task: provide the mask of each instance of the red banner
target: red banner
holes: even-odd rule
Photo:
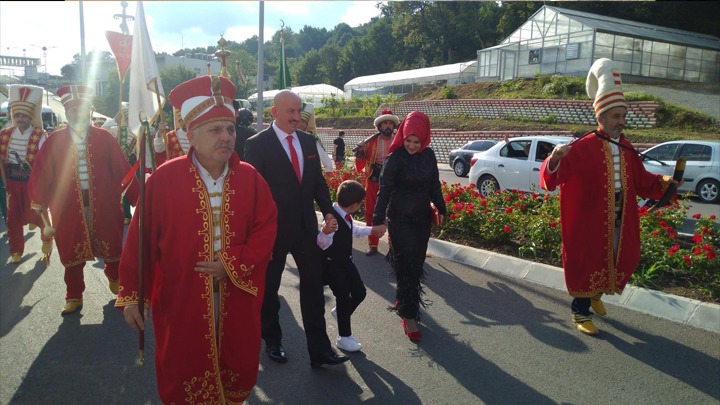
[[[123,81],[131,63],[132,49],[132,35],[126,35],[116,32],[106,31],[106,37],[109,43],[115,57],[121,82]]]

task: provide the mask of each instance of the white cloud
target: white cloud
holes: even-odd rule
[[[306,16],[310,14],[310,4],[313,2],[299,1],[265,1],[265,8],[266,12],[287,13],[291,11],[294,16]]]
[[[231,40],[237,42],[242,42],[247,39],[259,34],[259,25],[253,26],[244,26],[232,27],[228,29],[224,37],[228,40]],[[268,41],[276,31],[268,26],[264,26],[263,35],[264,33],[264,41]]]
[[[194,34],[201,34],[203,29],[195,27],[194,28],[190,28],[190,32]]]
[[[352,6],[348,7],[346,13],[340,18],[341,22],[345,22],[352,27],[355,27],[368,22],[374,17],[378,16],[380,14],[380,10],[375,7],[376,1],[354,1]]]

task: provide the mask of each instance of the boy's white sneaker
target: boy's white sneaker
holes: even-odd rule
[[[332,315],[336,323],[337,323],[337,309],[335,306],[331,311],[331,315]]]
[[[337,337],[336,346],[340,349],[350,352],[356,352],[361,350],[362,346],[352,335],[348,337],[343,337],[339,336]]]

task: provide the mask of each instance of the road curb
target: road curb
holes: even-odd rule
[[[608,304],[613,305],[714,332],[720,333],[720,305],[703,302],[662,292],[628,285],[622,295],[605,295],[602,300]],[[512,277],[526,280],[546,286],[565,291],[564,273],[562,268],[534,262],[502,254],[456,244],[431,238],[428,245],[428,251],[436,257],[445,259]]]
[[[602,302],[714,332],[720,333],[720,305],[708,303],[653,290],[628,285],[621,295],[605,295]],[[432,238],[428,242],[428,250],[433,256],[515,278],[522,279],[566,292],[563,269],[561,268],[481,249],[465,246]],[[316,211],[319,223],[323,221],[322,214]],[[355,225],[366,226],[364,222],[354,221]],[[386,242],[385,237],[380,240]]]

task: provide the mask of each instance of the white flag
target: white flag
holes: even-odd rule
[[[129,107],[128,128],[130,132],[137,136],[140,128],[139,112],[142,110],[147,118],[151,123],[156,120],[166,100],[156,62],[155,56],[147,29],[142,1],[138,1],[136,7],[130,74]],[[160,102],[158,104],[158,94]],[[148,153],[152,153],[151,149]]]

